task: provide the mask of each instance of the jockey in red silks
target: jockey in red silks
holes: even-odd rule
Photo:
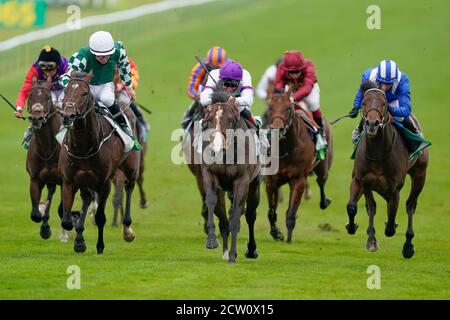
[[[280,89],[284,89],[288,86],[290,86],[292,91],[292,98],[296,109],[300,109],[300,103],[303,102],[312,114],[314,119],[320,128],[318,133],[322,134],[324,125],[320,108],[320,89],[317,80],[315,69],[313,64],[310,60],[304,59],[303,55],[297,50],[286,51],[282,62],[278,65],[276,75],[275,84],[275,88]]]
[[[186,129],[191,121],[193,116],[201,105],[199,102],[201,90],[206,83],[208,79],[207,73],[206,72],[200,63],[196,63],[192,69],[189,78],[189,83],[186,91],[188,95],[193,101],[186,112],[184,116],[183,120],[181,124],[184,130]],[[207,51],[205,59],[203,59],[203,63],[209,71],[220,68],[228,59],[226,50],[218,46],[214,46]]]
[[[16,101],[16,107],[15,116],[19,118],[21,117],[30,92],[33,84],[33,79],[46,81],[48,77],[52,77],[52,84],[51,93],[53,102],[57,107],[61,107],[61,102],[64,96],[64,91],[62,86],[58,82],[59,77],[67,71],[68,67],[68,60],[63,56],[54,48],[50,46],[45,46],[40,52],[38,58],[31,66],[27,74],[24,82],[18,94]],[[27,148],[32,134],[32,129],[29,125],[24,135],[24,147]]]

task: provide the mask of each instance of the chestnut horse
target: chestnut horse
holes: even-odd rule
[[[417,201],[425,183],[428,160],[428,150],[424,149],[416,161],[409,161],[409,153],[405,142],[393,124],[388,112],[389,107],[384,92],[377,88],[375,83],[367,81],[360,86],[364,96],[362,103],[362,115],[364,122],[364,135],[361,139],[356,151],[350,190],[350,197],[347,206],[349,221],[346,227],[349,234],[354,234],[359,226],[354,221],[357,210],[357,203],[363,193],[366,201],[366,207],[369,217],[369,225],[367,230],[368,238],[366,246],[368,251],[375,251],[379,248],[375,237],[374,218],[376,211],[376,205],[373,195],[373,190],[383,197],[387,203],[387,213],[388,219],[385,230],[385,235],[391,237],[395,234],[397,225],[395,219],[398,208],[400,191],[404,184],[406,174],[410,175],[412,184],[409,196],[406,202],[406,209],[408,216],[408,225],[406,233],[406,239],[402,252],[404,258],[411,258],[415,251],[412,241],[414,236],[413,225],[413,215],[416,209]],[[418,127],[418,122],[414,119]]]
[[[30,177],[30,192],[32,208],[31,215],[31,219],[37,223],[42,222],[40,230],[40,236],[44,239],[50,238],[51,234],[51,230],[48,223],[51,204],[54,193],[57,185],[61,185],[62,181],[58,171],[58,161],[60,150],[60,146],[55,138],[55,134],[59,131],[61,122],[61,116],[53,103],[51,94],[52,80],[50,76],[46,82],[39,82],[33,79],[33,85],[28,98],[28,106],[29,118],[33,132],[29,145],[26,162],[26,168]],[[48,192],[47,199],[41,205],[44,212],[40,212],[40,202],[42,190],[47,185]],[[61,237],[61,241],[67,241],[68,234],[63,230]],[[62,207],[60,203],[58,211],[62,219]]]
[[[217,240],[214,230],[214,211],[218,202],[219,189],[233,193],[230,215],[229,227],[231,234],[231,247],[229,253],[224,251],[223,259],[228,257],[228,263],[235,263],[237,255],[237,237],[240,227],[240,218],[246,204],[245,215],[249,230],[249,239],[245,256],[249,258],[257,258],[258,254],[254,234],[254,226],[256,218],[256,212],[260,199],[259,187],[260,183],[259,175],[260,171],[260,163],[256,156],[256,149],[252,148],[253,132],[241,117],[234,98],[229,98],[227,93],[220,91],[215,91],[212,97],[212,104],[207,108],[205,120],[209,129],[204,134],[210,133],[211,144],[203,143],[203,154],[214,154],[214,159],[220,159],[225,161],[202,161],[201,168],[204,189],[206,194],[206,204],[208,212],[208,236],[206,247],[211,248],[217,245]],[[228,238],[222,234],[224,250],[227,248]],[[244,141],[238,136],[239,132],[243,135]],[[230,136],[228,131],[232,131],[234,135]],[[255,161],[250,161],[253,154]],[[232,152],[232,156],[228,156],[228,152]]]
[[[297,211],[301,201],[302,196],[306,188],[308,175],[313,171],[317,176],[317,182],[320,188],[320,208],[325,210],[332,201],[325,196],[325,185],[331,165],[333,156],[333,149],[331,132],[327,122],[324,128],[328,146],[328,151],[324,160],[320,161],[316,161],[316,151],[315,144],[312,138],[304,120],[298,115],[290,98],[290,92],[271,92],[268,101],[268,107],[263,116],[264,122],[264,127],[280,130],[279,141],[279,171],[274,175],[267,175],[264,177],[269,206],[269,211],[268,216],[271,227],[270,233],[275,240],[284,240],[284,236],[276,225],[277,215],[276,211],[279,199],[279,188],[288,182],[290,189],[290,195],[289,206],[286,215],[286,224],[288,232],[287,243],[292,242],[292,235],[296,222]]]
[[[91,189],[98,193],[98,206],[95,216],[95,220],[98,230],[97,253],[100,254],[104,251],[103,231],[106,220],[104,209],[110,190],[112,176],[118,167],[124,172],[127,182],[125,186],[126,194],[126,200],[125,215],[123,221],[123,240],[130,242],[136,237],[130,226],[132,222],[130,210],[132,192],[139,173],[140,151],[123,152],[124,145],[120,137],[114,133],[115,130],[103,116],[95,112],[95,105],[94,98],[90,90],[89,82],[93,76],[91,72],[82,78],[73,73],[71,79],[66,88],[66,93],[63,103],[63,124],[68,130],[65,136],[59,159],[59,168],[61,172],[63,181],[62,196],[63,210],[62,227],[70,231],[73,227],[70,216],[75,194],[80,189],[83,204],[80,218],[75,229],[77,233],[74,246],[75,252],[84,252],[87,248],[83,237],[84,225],[87,209],[92,199]],[[130,110],[126,114],[134,129],[135,118]]]

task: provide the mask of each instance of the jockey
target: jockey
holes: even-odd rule
[[[292,90],[292,98],[296,109],[300,109],[299,102],[304,102],[308,109],[312,114],[314,119],[319,126],[319,134],[323,135],[323,129],[324,125],[320,108],[320,89],[317,80],[316,74],[313,63],[310,60],[304,59],[303,55],[297,50],[290,51],[286,51],[282,62],[278,65],[276,75],[275,88],[280,89],[285,89],[288,84]]]
[[[185,114],[181,125],[185,130],[190,122],[193,115],[200,105],[199,101],[200,97],[200,92],[202,88],[206,83],[208,77],[206,72],[200,63],[196,63],[192,69],[189,78],[189,83],[187,89],[187,93],[190,98],[194,100],[189,107]],[[213,46],[215,47],[210,48],[206,54],[206,58],[202,61],[209,71],[220,68],[224,63],[228,59],[226,50],[217,46]]]
[[[246,70],[237,62],[229,59],[220,69],[212,70],[210,73],[213,79],[209,78],[200,95],[200,103],[205,107],[209,106],[212,102],[211,95],[216,87],[216,82],[218,86],[222,86],[225,91],[229,92],[232,96],[236,97],[236,102],[239,108],[241,116],[242,116],[252,124],[258,126],[250,111],[254,98],[254,93],[250,73]]]
[[[71,56],[69,63],[69,68],[67,72],[61,76],[59,81],[62,86],[66,87],[70,79],[70,76],[73,71],[85,73],[93,72],[93,77],[90,84],[90,88],[95,100],[100,102],[107,107],[121,128],[131,137],[133,137],[133,133],[131,129],[128,125],[124,116],[115,100],[115,87],[113,81],[116,67],[118,68],[120,79],[125,83],[125,90],[131,100],[135,100],[135,93],[132,87],[132,80],[129,59],[121,41],[114,41],[112,36],[109,32],[103,31],[97,31],[90,36],[89,45],[80,49]]]
[[[41,50],[37,60],[31,65],[21,89],[17,96],[15,116],[19,118],[21,117],[27,100],[33,84],[33,78],[40,80],[47,80],[48,76],[52,78],[52,86],[51,93],[53,102],[57,107],[61,107],[61,102],[64,96],[63,87],[58,82],[59,77],[67,71],[68,65],[67,59],[61,55],[55,48],[47,45]],[[27,148],[32,134],[32,129],[29,125],[24,134],[24,147]]]
[[[395,62],[391,60],[384,60],[379,63],[377,67],[366,70],[362,75],[362,82],[368,80],[372,81],[378,84],[381,90],[385,92],[386,98],[389,104],[389,113],[406,128],[412,132],[417,134],[419,131],[411,117],[410,84],[409,80],[406,74],[401,72]],[[361,107],[362,101],[364,96],[361,89],[358,89],[354,101],[354,106],[348,115],[352,118],[356,118]],[[352,132],[352,140],[356,142],[362,130],[363,120],[361,119],[360,123],[356,129]]]
[[[129,105],[131,109],[135,115],[137,120],[137,125],[140,126],[140,131],[141,135],[140,140],[145,142],[147,134],[149,130],[149,126],[146,121],[142,113],[134,102],[132,102],[129,96],[126,91],[126,88],[124,83],[120,78],[118,69],[116,68],[114,79],[116,98],[119,102],[120,101],[126,105]],[[137,66],[135,62],[129,56],[128,59],[130,64],[132,81],[131,87],[135,92],[138,85],[139,79],[139,71]]]
[[[275,63],[269,66],[264,73],[259,82],[256,89],[256,95],[259,99],[263,100],[267,100],[269,86],[271,85],[273,86],[275,82],[277,68],[278,66],[282,61],[282,59],[278,59]]]

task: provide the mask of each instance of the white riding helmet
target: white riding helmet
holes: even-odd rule
[[[115,44],[112,36],[109,32],[103,31],[97,31],[91,35],[89,41],[89,45],[91,53],[97,56],[104,56],[113,54],[115,51]]]

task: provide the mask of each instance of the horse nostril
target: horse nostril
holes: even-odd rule
[[[380,125],[380,121],[378,120],[375,121],[375,126],[379,126]]]
[[[365,120],[365,124],[366,126],[370,126],[370,121],[369,120]]]

